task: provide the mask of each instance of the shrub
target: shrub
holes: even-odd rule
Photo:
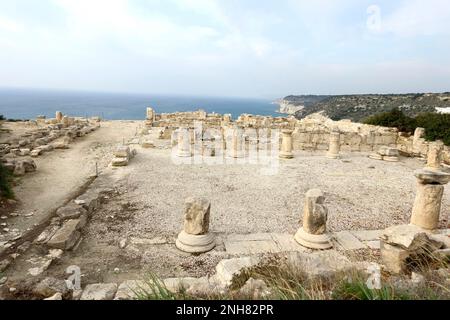
[[[417,126],[415,119],[407,116],[399,109],[395,108],[388,112],[381,113],[371,116],[364,120],[364,123],[367,124],[388,127],[393,127],[398,128],[399,131],[413,133]]]
[[[0,121],[5,120],[7,119],[2,115],[0,113]]]
[[[426,113],[420,114],[414,118],[408,117],[400,109],[393,109],[391,111],[374,115],[364,120],[364,123],[367,124],[388,127],[393,127],[398,128],[399,131],[404,132],[413,133],[417,127],[423,127],[425,130],[425,139],[428,141],[442,140],[446,145],[450,146],[450,114]]]
[[[417,126],[425,128],[425,139],[429,141],[442,140],[446,145],[450,145],[450,114],[425,113],[417,115],[416,120]]]
[[[5,198],[10,199],[14,197],[14,195],[10,185],[11,176],[11,172],[1,163],[0,164],[0,198]]]

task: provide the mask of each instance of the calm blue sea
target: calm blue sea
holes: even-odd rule
[[[180,111],[191,111],[199,109],[203,109],[208,112],[214,112],[222,114],[227,113],[232,114],[234,119],[243,113],[277,116],[281,116],[274,111],[279,107],[270,100],[256,99],[236,98],[197,97],[160,95],[102,93],[56,91],[13,89],[0,89],[0,113],[10,119],[32,119],[39,115],[45,115],[53,118],[56,110],[75,116],[100,116],[105,119],[116,120],[120,119],[129,120],[136,120],[145,119],[146,106],[151,106],[159,113],[166,113]]]

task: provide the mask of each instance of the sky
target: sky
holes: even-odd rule
[[[354,0],[78,0],[0,0],[0,87],[47,88],[115,92],[220,96],[265,97],[281,97],[291,94],[334,94],[436,92],[450,91],[450,2],[446,0],[384,0],[376,1]]]

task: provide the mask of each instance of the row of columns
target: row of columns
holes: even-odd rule
[[[284,159],[290,159],[294,158],[293,149],[293,130],[283,129],[285,130],[281,130],[282,138],[281,146],[279,154],[279,158]],[[190,134],[188,128],[180,128],[178,131],[178,151],[177,153],[179,157],[190,157],[192,156],[190,140],[191,140]],[[235,158],[240,158],[244,157],[241,133],[238,129],[234,129],[231,138],[231,147],[229,150],[229,156]],[[340,151],[340,134],[337,130],[330,133],[330,143],[329,150],[326,156],[331,159],[338,159]]]

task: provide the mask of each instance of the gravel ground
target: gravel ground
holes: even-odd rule
[[[297,152],[294,159],[281,161],[278,174],[272,176],[262,175],[257,165],[175,165],[170,157],[171,149],[142,149],[138,148],[138,154],[128,167],[118,169],[116,175],[124,176],[118,181],[123,193],[116,201],[132,205],[134,209],[132,218],[121,221],[120,233],[122,237],[131,236],[147,238],[161,237],[174,238],[180,230],[183,222],[183,211],[184,199],[190,196],[200,196],[211,200],[211,231],[227,234],[234,233],[281,232],[295,233],[299,226],[305,192],[312,188],[321,188],[325,193],[329,216],[329,231],[368,229],[381,229],[395,224],[408,223],[415,194],[415,179],[413,171],[424,166],[418,159],[404,158],[396,164],[369,159],[366,154],[351,153],[344,154],[342,160],[331,160],[318,153]],[[450,190],[446,187],[441,218],[441,226],[446,227],[450,209]],[[119,205],[113,201],[105,210],[110,211]]]
[[[156,139],[152,133],[157,149],[143,149],[136,145],[138,153],[128,166],[104,172],[110,176],[111,184],[118,191],[93,216],[83,232],[83,241],[77,250],[64,256],[58,265],[51,267],[50,274],[63,277],[65,268],[70,265],[79,265],[83,271],[83,283],[114,282],[143,278],[149,271],[163,278],[177,276],[201,277],[212,273],[217,263],[228,256],[221,241],[227,234],[237,233],[242,234],[262,232],[295,233],[300,223],[305,192],[312,188],[321,188],[325,193],[329,216],[329,231],[369,229],[381,229],[395,224],[408,223],[415,193],[415,179],[412,172],[424,165],[417,159],[403,158],[397,164],[368,159],[366,154],[351,153],[343,154],[342,160],[332,160],[319,153],[297,152],[294,159],[281,161],[278,174],[271,176],[261,175],[261,167],[254,165],[177,165],[172,161],[169,141]],[[200,196],[209,199],[212,203],[210,230],[217,234],[218,247],[213,251],[197,256],[186,254],[174,248],[174,240],[182,228],[184,199],[191,196]],[[447,187],[444,198],[441,226],[445,228],[450,210],[450,192]],[[127,241],[126,247],[121,249],[119,243]],[[361,257],[366,257],[368,253],[361,253]]]

